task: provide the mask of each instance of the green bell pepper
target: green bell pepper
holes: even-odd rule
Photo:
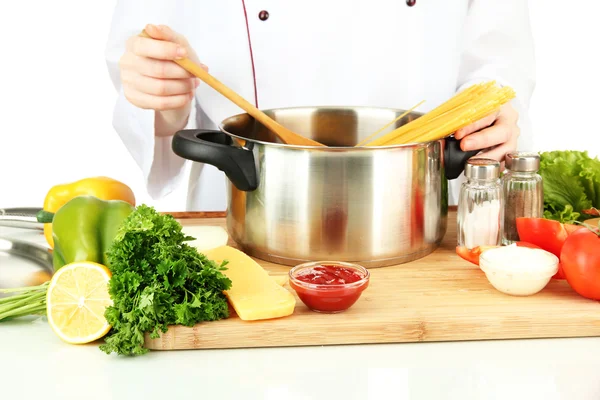
[[[90,195],[76,196],[62,206],[52,217],[53,237],[54,244],[53,255],[53,264],[55,271],[67,264],[79,261],[92,261],[108,266],[108,261],[106,253],[113,241],[121,225],[134,208],[130,203],[120,200],[110,200],[106,201]],[[38,219],[48,219],[49,212],[44,215],[38,215]]]

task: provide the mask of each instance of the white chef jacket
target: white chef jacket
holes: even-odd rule
[[[422,100],[426,101],[417,111],[426,112],[448,99],[458,90],[476,82],[494,79],[515,89],[517,96],[512,103],[520,114],[520,149],[530,151],[532,146],[528,108],[535,82],[534,54],[527,0],[417,0],[412,8],[403,0],[194,0],[117,0],[105,55],[110,76],[119,94],[114,111],[114,128],[141,169],[150,197],[158,199],[172,192],[178,185],[187,184],[187,209],[193,211],[226,210],[226,175],[213,166],[184,160],[171,152],[171,137],[154,137],[154,111],[137,108],[124,98],[117,62],[124,52],[127,38],[138,33],[149,23],[167,25],[184,35],[213,75],[261,109],[284,107],[338,105],[387,107],[408,109]],[[197,90],[186,129],[197,128],[215,129],[224,118],[244,111],[202,82]],[[450,182],[449,203],[456,204],[459,180]],[[268,19],[258,17],[268,13]]]

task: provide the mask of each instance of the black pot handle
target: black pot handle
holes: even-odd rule
[[[172,148],[175,154],[183,158],[212,165],[224,172],[235,187],[243,191],[254,191],[258,186],[257,174],[253,152],[247,149],[233,146],[233,141],[231,137],[220,131],[200,129],[190,129],[176,132],[172,141]]]
[[[459,177],[463,173],[466,162],[472,157],[478,154],[480,150],[463,151],[460,147],[460,140],[456,139],[452,136],[445,138],[444,159],[444,166],[446,178],[449,180],[453,180]]]

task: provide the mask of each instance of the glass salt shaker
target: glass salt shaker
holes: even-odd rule
[[[543,215],[543,179],[538,173],[540,165],[540,156],[536,153],[512,152],[505,155],[505,162],[506,172],[501,179],[503,186],[503,193],[505,206],[504,215],[504,222],[502,244],[508,245],[518,241],[519,237],[516,225],[516,219],[519,217],[528,217],[541,218]]]
[[[466,180],[461,186],[459,197],[457,217],[458,237],[458,245],[471,249],[478,246],[500,245],[502,240],[503,206],[503,199],[502,186],[500,178],[500,163],[496,160],[481,158],[468,160],[465,167]]]

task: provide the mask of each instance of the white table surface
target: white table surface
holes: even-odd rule
[[[78,346],[64,343],[54,334],[42,316],[0,323],[0,399],[76,399],[81,400],[194,398],[199,399],[295,400],[300,399],[455,399],[600,400],[600,338],[550,339],[361,345],[219,350],[155,351],[139,357],[125,357],[105,354],[98,349],[98,343]],[[0,227],[0,236],[17,238],[44,244],[44,238],[32,231]],[[1,258],[0,263],[10,262],[10,258]]]

